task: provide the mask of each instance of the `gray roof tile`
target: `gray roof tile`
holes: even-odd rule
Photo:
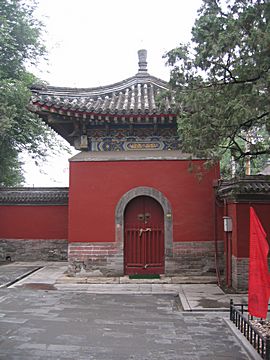
[[[163,81],[149,75],[142,78],[135,76],[122,82],[104,87],[84,89],[69,88],[53,87],[49,86],[37,87],[34,86],[31,88],[32,94],[31,102],[35,111],[57,112],[61,109],[64,113],[68,111],[83,113],[96,113],[112,115],[124,115],[129,113],[134,115],[173,114],[175,105],[173,100],[169,94],[158,104],[161,92],[168,90],[167,84]]]
[[[225,199],[244,200],[248,201],[254,199],[252,198],[257,197],[259,201],[265,200],[265,201],[270,199],[270,176],[257,175],[255,176],[248,176],[241,178],[237,178],[226,181],[227,180],[220,181],[216,189],[217,196],[221,199]]]
[[[67,187],[59,188],[49,188],[45,187],[29,188],[19,188],[16,187],[12,188],[0,188],[0,204],[3,205],[64,205],[68,205],[68,193],[69,189]]]

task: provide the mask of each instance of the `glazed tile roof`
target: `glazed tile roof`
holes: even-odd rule
[[[89,88],[69,88],[46,86],[35,86],[31,88],[32,96],[31,103],[35,112],[46,112],[78,117],[79,116],[87,117],[93,115],[106,115],[125,116],[129,115],[138,116],[153,116],[175,114],[175,103],[173,98],[169,94],[161,100],[161,93],[168,91],[168,84],[164,81],[148,74],[147,70],[146,53],[142,54],[139,53],[139,70],[136,75],[125,80],[108,86]]]

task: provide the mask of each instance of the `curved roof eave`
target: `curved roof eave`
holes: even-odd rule
[[[73,96],[79,97],[94,96],[99,96],[121,91],[132,86],[139,84],[151,84],[163,90],[168,90],[168,83],[163,80],[148,74],[141,74],[139,73],[136,75],[119,82],[110,85],[97,87],[85,88],[58,87],[54,86],[44,85],[34,85],[29,89],[34,93],[41,93],[44,95]]]

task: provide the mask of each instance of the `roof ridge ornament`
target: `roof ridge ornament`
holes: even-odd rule
[[[148,75],[147,68],[147,50],[145,49],[142,49],[138,50],[138,55],[139,61],[138,63],[139,67],[137,76],[138,75]]]

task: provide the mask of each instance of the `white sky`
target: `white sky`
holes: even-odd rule
[[[181,42],[187,42],[190,38],[191,29],[202,0],[59,0],[40,0],[37,15],[46,26],[46,32],[44,40],[49,53],[47,63],[43,62],[31,71],[51,85],[73,87],[92,87],[111,84],[123,80],[136,74],[138,69],[138,62],[137,51],[142,48],[148,49],[148,70],[150,74],[169,81],[169,70],[165,65],[165,59],[162,59],[163,54],[175,47]],[[27,158],[25,166],[26,186],[68,186],[68,159],[71,155],[61,154],[57,157],[48,159],[47,165],[37,169],[31,161]]]

